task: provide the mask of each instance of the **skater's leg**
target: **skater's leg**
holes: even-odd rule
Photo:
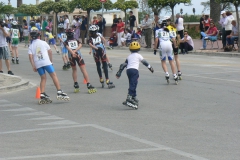
[[[9,72],[10,70],[10,63],[9,59],[6,59],[5,62],[6,66],[8,70]],[[1,66],[2,66],[2,65],[1,64]]]
[[[161,61],[162,67],[165,73],[168,72],[166,62],[166,60],[163,60]]]
[[[174,55],[174,58],[176,62],[177,70],[180,71],[180,63],[178,55]]]
[[[41,74],[41,80],[40,85],[41,93],[44,93],[45,92],[46,80],[46,76],[45,72],[42,76]]]
[[[109,78],[108,75],[108,71],[107,62],[105,61],[103,62],[102,63],[104,72],[106,80],[110,79]]]
[[[127,70],[127,74],[129,81],[129,85],[128,94],[132,96],[132,97],[136,97],[137,96],[136,91],[137,86],[138,82],[139,75],[138,70],[134,69],[129,69]]]
[[[85,80],[86,80],[87,83],[89,83],[89,77],[87,72],[86,69],[85,65],[80,65],[82,66],[79,66],[83,75]]]
[[[58,90],[62,89],[60,88],[60,84],[57,76],[55,72],[51,73],[50,74],[50,75],[57,90]]]
[[[102,72],[101,68],[101,64],[98,60],[98,62],[96,62],[97,70],[99,77],[102,78]]]
[[[77,67],[76,66],[72,66],[72,73],[73,81],[76,82],[77,82]]]
[[[175,66],[173,60],[169,60],[169,61],[171,68],[173,74],[176,74],[176,71]]]

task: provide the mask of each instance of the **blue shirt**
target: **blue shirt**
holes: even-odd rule
[[[86,30],[86,25],[87,23],[85,19],[82,21],[81,27],[80,25],[80,30]]]

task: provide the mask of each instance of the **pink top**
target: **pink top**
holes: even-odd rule
[[[210,27],[207,34],[209,35],[209,34],[213,34],[214,33],[214,35],[210,35],[213,36],[216,36],[217,35],[217,31],[218,31],[216,27],[214,26],[215,27]],[[215,31],[215,33],[213,32]]]

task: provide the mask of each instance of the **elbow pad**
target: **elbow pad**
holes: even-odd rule
[[[141,61],[143,64],[144,65],[147,67],[149,66],[149,63],[144,59]]]

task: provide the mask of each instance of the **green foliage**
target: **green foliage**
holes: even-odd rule
[[[113,9],[113,4],[111,0],[107,0],[104,4],[104,9],[109,10]]]
[[[57,13],[64,12],[68,12],[69,11],[68,2],[64,1],[58,1],[60,2],[56,2],[52,5],[53,11],[53,12]]]
[[[0,13],[8,15],[13,14],[17,12],[16,9],[17,8],[15,8],[10,5],[3,5],[5,6],[1,7]]]
[[[148,0],[148,3],[149,7],[164,6],[162,7],[171,6],[169,7],[174,8],[175,5],[182,3],[191,3],[191,0]]]
[[[39,4],[38,7],[42,13],[43,12],[47,14],[50,14],[51,11],[53,11],[53,7],[52,7],[54,3],[53,1],[49,0],[45,1],[44,1]]]
[[[184,22],[199,22],[201,15],[189,15],[186,13],[187,14],[183,15]]]
[[[35,15],[39,15],[41,12],[37,6],[35,5],[30,4],[30,5],[23,4],[19,7],[18,8],[18,12],[26,14],[31,16],[31,17]]]
[[[200,37],[200,33],[196,31],[196,27],[193,27],[188,29],[188,33],[192,38],[193,39],[199,39]]]

